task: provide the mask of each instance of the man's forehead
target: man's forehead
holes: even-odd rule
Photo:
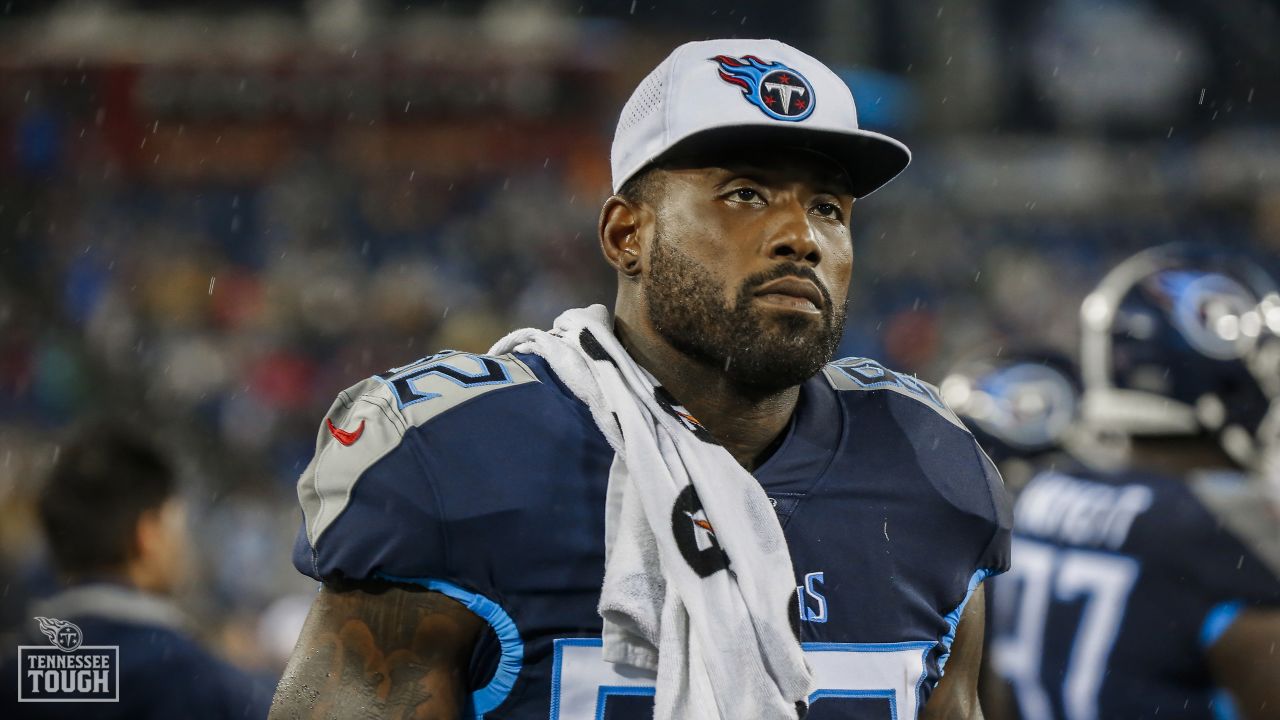
[[[661,164],[669,171],[699,171],[718,178],[745,176],[768,181],[804,180],[821,186],[825,190],[852,195],[852,184],[845,168],[829,156],[805,147],[777,145],[770,145],[751,148],[709,149],[673,157]]]

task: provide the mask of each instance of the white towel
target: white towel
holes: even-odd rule
[[[606,566],[599,611],[604,621],[602,650],[607,661],[656,671],[655,719],[660,720],[779,720],[803,717],[813,680],[794,629],[795,579],[783,531],[762,487],[629,356],[612,333],[610,313],[600,305],[563,312],[552,331],[518,330],[499,341],[489,353],[526,352],[543,356],[564,384],[585,403],[616,453],[609,480],[606,505]]]

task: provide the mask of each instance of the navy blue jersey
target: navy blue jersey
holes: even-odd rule
[[[1205,653],[1243,608],[1280,605],[1280,553],[1271,506],[1236,473],[1181,479],[1136,472],[1109,474],[1080,471],[1046,472],[1033,479],[1017,499],[1012,571],[997,581],[994,595],[992,659],[997,670],[1012,685],[1023,720],[1231,718],[1230,699],[1214,687]]]
[[[604,572],[605,496],[613,454],[587,409],[537,356],[518,354],[497,357],[444,353],[364,381],[339,395],[319,433],[317,453],[298,484],[305,517],[293,557],[299,570],[322,581],[381,579],[420,585],[454,597],[487,621],[492,629],[473,662],[473,715],[489,718],[582,720],[651,717],[652,680],[601,660],[601,620],[596,611]],[[777,450],[755,473],[776,508],[792,554],[801,633],[819,688],[810,718],[914,718],[941,675],[962,607],[981,580],[1008,567],[1011,513],[999,476],[932,387],[863,359],[831,364],[802,386],[799,405]]]

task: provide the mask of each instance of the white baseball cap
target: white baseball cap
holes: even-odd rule
[[[854,197],[866,196],[896,176],[910,163],[910,151],[897,139],[859,128],[854,98],[848,86],[824,64],[789,45],[773,40],[712,40],[686,43],[678,47],[640,83],[624,107],[616,129],[611,152],[613,191],[617,192],[629,178],[678,146],[682,148],[707,140],[736,140],[806,147],[828,156],[843,166],[853,185]]]

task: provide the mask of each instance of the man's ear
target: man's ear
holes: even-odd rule
[[[613,195],[605,202],[601,212],[598,232],[603,252],[608,262],[622,275],[633,278],[641,273],[643,262],[643,244],[641,232],[646,220],[651,218],[651,211],[618,195]]]

